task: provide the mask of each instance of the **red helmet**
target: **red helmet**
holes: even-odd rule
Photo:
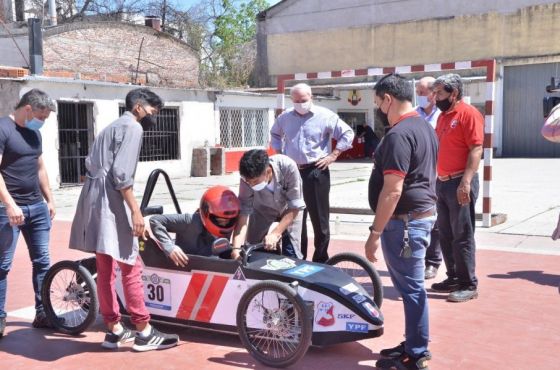
[[[224,186],[213,186],[206,191],[201,198],[200,207],[200,213],[202,222],[205,228],[213,235],[217,237],[228,237],[234,229],[240,213],[240,203],[238,198],[233,191]],[[220,225],[216,218],[228,219],[227,223]]]

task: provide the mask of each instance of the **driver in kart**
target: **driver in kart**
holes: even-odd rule
[[[204,193],[201,199],[199,208],[194,214],[168,214],[152,216],[149,221],[152,233],[170,259],[178,266],[185,267],[188,262],[188,254],[206,256],[212,256],[212,243],[218,238],[230,238],[240,214],[240,203],[235,193],[225,186],[213,186]],[[175,241],[169,234],[170,232],[176,234]]]

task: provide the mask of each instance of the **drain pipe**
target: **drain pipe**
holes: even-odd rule
[[[31,75],[42,75],[43,71],[43,53],[41,19],[35,18],[28,18],[29,42],[29,49],[30,67],[30,71]]]
[[[52,26],[56,26],[57,24],[56,2],[55,0],[48,0],[49,14],[49,25]]]

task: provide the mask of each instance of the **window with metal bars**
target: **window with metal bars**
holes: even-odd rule
[[[237,108],[219,107],[220,127],[220,142],[223,147],[230,148],[245,147],[264,146],[268,145],[269,132],[268,113],[268,109],[257,109]]]
[[[89,148],[93,142],[93,105],[90,103],[77,103],[58,101],[58,124],[59,156],[60,176],[61,185],[74,185],[84,183],[86,174],[85,159],[89,152]]]
[[[140,162],[168,160],[175,160],[180,159],[179,132],[179,112],[178,108],[164,108],[159,111],[156,125],[149,130],[144,132],[143,137],[143,141],[140,154]],[[125,106],[119,106],[119,115],[123,114],[125,110]]]

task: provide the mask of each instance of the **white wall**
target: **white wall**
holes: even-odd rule
[[[169,89],[153,88],[155,92],[162,97],[167,107],[179,109],[180,134],[180,160],[175,160],[148,162],[139,162],[137,169],[136,178],[146,178],[153,169],[160,168],[166,171],[172,178],[185,177],[190,177],[193,148],[207,144],[211,146],[215,145],[219,136],[219,123],[216,119],[215,112],[215,106],[221,106],[269,109],[269,123],[273,122],[275,101],[275,95],[245,94],[224,92],[219,94],[202,90]],[[129,91],[137,86],[42,78],[26,80],[19,93],[20,97],[32,88],[38,88],[48,93],[52,99],[59,101],[86,102],[93,104],[94,135],[118,118],[119,106],[124,104],[124,98]],[[51,187],[56,188],[60,186],[60,173],[58,153],[58,127],[57,114],[51,114],[45,125],[41,130],[43,138],[43,155],[46,160],[48,173]]]
[[[455,1],[443,0],[292,0],[271,9],[267,14],[266,25],[267,33],[272,34],[307,31],[315,31],[338,28],[346,28],[421,20],[436,18],[455,17],[488,13],[490,12],[507,13],[514,12],[521,8],[535,5],[556,3],[552,0],[497,0],[491,1],[483,0]]]

